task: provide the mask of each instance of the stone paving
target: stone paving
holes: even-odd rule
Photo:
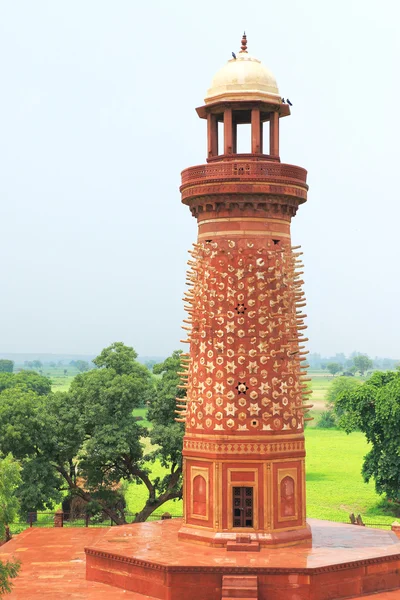
[[[12,557],[18,558],[22,564],[20,575],[14,582],[14,588],[6,600],[121,600],[156,600],[152,597],[100,583],[86,580],[85,547],[102,549],[116,552],[117,548],[126,555],[141,547],[141,552],[152,551],[145,533],[148,524],[142,524],[139,528],[130,526],[99,528],[28,529],[0,548],[0,559],[4,561]],[[366,555],[366,546],[375,553],[392,554],[396,546],[396,540],[388,532],[345,526],[346,536],[340,527],[340,552],[337,557],[337,562],[342,562],[345,555],[349,560]],[[249,564],[256,558],[254,554],[238,553],[227,553],[225,549],[212,549],[187,543],[183,544],[187,552],[182,554],[168,544],[160,543],[157,549],[163,548],[174,564],[188,564],[199,561],[210,564],[211,553],[217,562],[225,565],[233,560],[238,564]],[[326,523],[318,535],[314,525],[314,548],[304,549],[298,554],[297,567],[314,567],[332,558],[333,552],[338,552],[338,547],[333,542],[339,532],[335,524]],[[257,561],[264,555],[263,562],[273,565],[280,555],[284,562],[289,560],[292,567],[294,556],[299,550],[288,548],[276,551],[272,550],[257,553]],[[396,590],[358,597],[363,600],[400,600],[400,590]],[[393,542],[393,547],[384,549],[389,540]],[[131,534],[140,528],[141,532],[139,537]],[[159,542],[166,542],[165,536],[160,536]],[[160,535],[162,530],[165,522],[160,522]]]
[[[103,528],[75,528],[39,529],[33,528],[25,531],[0,548],[0,559],[4,561],[12,557],[19,559],[22,565],[19,576],[15,579],[12,593],[6,596],[7,600],[154,600],[153,598],[95,582],[86,581],[85,574],[86,569],[84,547],[93,544],[106,533]]]

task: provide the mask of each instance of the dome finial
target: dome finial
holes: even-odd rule
[[[247,39],[245,31],[244,30],[243,36],[241,42],[241,52],[246,52],[247,54]]]

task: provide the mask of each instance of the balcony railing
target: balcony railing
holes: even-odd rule
[[[214,180],[259,180],[263,181],[268,180],[274,180],[279,181],[286,180],[290,180],[294,183],[306,184],[307,174],[306,170],[297,166],[267,161],[246,161],[238,160],[236,161],[230,161],[200,165],[185,169],[182,173],[182,186]]]

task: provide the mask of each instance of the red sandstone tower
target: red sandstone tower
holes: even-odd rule
[[[304,323],[300,254],[291,244],[290,223],[298,208],[307,198],[306,170],[280,162],[279,137],[280,118],[290,115],[290,106],[283,102],[273,75],[247,51],[247,42],[244,34],[240,52],[216,74],[205,99],[205,105],[197,109],[198,116],[207,121],[208,164],[188,168],[182,172],[182,199],[198,222],[198,240],[194,247],[188,275],[189,290],[185,296],[189,316],[186,322],[190,352],[183,356],[183,383],[187,398],[178,400],[179,420],[185,421],[184,454],[184,521],[179,534],[181,539],[193,539],[214,545],[225,545],[239,539],[276,546],[297,543],[311,537],[305,515],[304,414],[308,407],[303,337]],[[251,124],[251,154],[237,154],[237,128],[242,124]],[[223,145],[218,140],[218,123],[223,123]]]

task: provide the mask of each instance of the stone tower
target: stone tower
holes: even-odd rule
[[[244,34],[240,51],[215,75],[202,107],[197,109],[198,117],[207,120],[208,163],[183,170],[181,191],[182,199],[198,222],[198,240],[190,254],[188,278],[189,288],[185,296],[188,317],[185,323],[190,351],[182,357],[182,384],[187,397],[178,399],[178,420],[185,422],[184,451],[184,521],[178,536],[216,546],[229,544],[240,539],[249,543],[276,546],[299,543],[311,537],[305,516],[304,413],[309,409],[304,344],[302,275],[298,247],[291,246],[290,223],[298,208],[307,198],[306,170],[280,162],[279,137],[280,118],[290,115],[290,106],[281,98],[274,76],[247,51],[247,40]],[[237,153],[237,130],[242,123],[251,127],[251,153]],[[223,140],[218,139],[220,122],[223,126]]]

